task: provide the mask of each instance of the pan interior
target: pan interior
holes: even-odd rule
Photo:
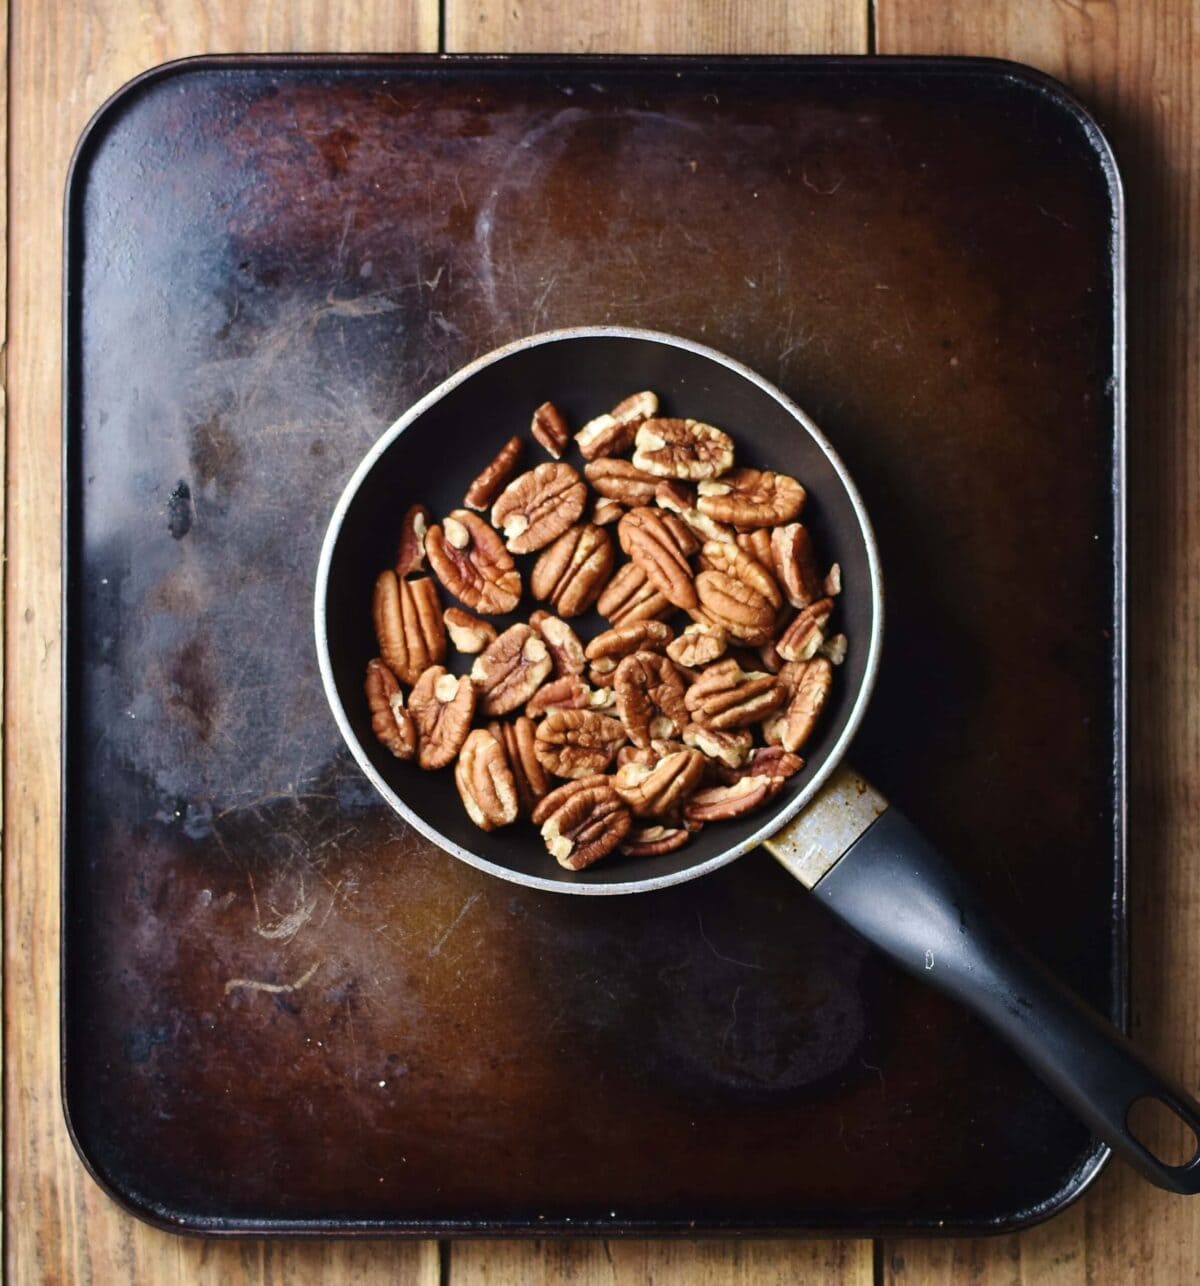
[[[880,610],[871,539],[841,470],[785,397],[709,351],[698,351],[665,337],[598,331],[566,334],[512,348],[436,392],[385,447],[344,498],[341,525],[332,531],[323,555],[325,640],[318,636],[329,696],[355,756],[393,806],[449,851],[494,868],[510,878],[578,892],[628,891],[688,879],[752,847],[800,806],[862,712],[859,700],[873,673]],[[737,464],[780,470],[798,477],[809,493],[803,516],[824,564],[841,563],[843,586],[836,620],[851,642],[817,732],[805,749],[806,765],[767,810],[705,828],[682,849],[666,856],[636,859],[614,856],[583,872],[566,872],[548,855],[534,827],[525,821],[487,834],[474,826],[465,813],[449,770],[431,774],[396,760],[374,738],[361,684],[368,659],[377,654],[370,609],[373,581],[394,556],[401,515],[415,501],[426,503],[437,518],[461,504],[466,485],[510,435],[526,436],[526,467],[549,458],[527,435],[532,408],[551,399],[574,427],[644,387],[659,394],[662,413],[701,419],[724,428],[735,439]],[[591,613],[572,622],[586,641],[607,624]],[[498,627],[526,617],[537,606],[527,594],[513,618],[494,618]],[[465,673],[471,660],[450,649],[449,668]],[[520,560],[525,585],[533,558]],[[573,445],[564,458],[582,467]]]

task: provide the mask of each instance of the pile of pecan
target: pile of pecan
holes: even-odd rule
[[[485,832],[528,818],[561,866],[579,871],[615,851],[647,857],[676,850],[705,824],[741,816],[769,802],[805,764],[798,753],[816,725],[846,651],[846,636],[829,630],[841,579],[837,563],[822,576],[808,530],[799,520],[806,498],[800,482],[784,474],[734,465],[734,443],[724,431],[697,420],[661,417],[655,394],[641,391],[574,433],[584,470],[562,461],[572,435],[559,409],[547,401],[533,413],[531,436],[553,458],[519,473],[526,442],[513,436],[466,490],[463,505],[434,524],[426,506],[415,504],[403,517],[396,560],[376,581],[372,614],[381,655],[368,664],[365,688],[376,736],[393,755],[432,771],[451,766],[467,814]],[[585,643],[568,621],[595,608],[609,625]],[[504,628],[488,620],[517,612],[525,585],[542,607]],[[448,649],[474,659],[467,674],[447,670]],[[525,578],[514,556],[530,556]],[[457,603],[443,608],[439,587]]]

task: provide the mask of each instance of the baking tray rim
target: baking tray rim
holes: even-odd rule
[[[527,69],[533,72],[586,68],[612,72],[742,70],[748,66],[825,73],[853,71],[937,77],[982,74],[1038,94],[1080,129],[1095,155],[1110,199],[1110,266],[1112,277],[1112,581],[1113,724],[1112,733],[1113,877],[1110,930],[1113,952],[1110,1017],[1122,1031],[1128,1032],[1130,974],[1127,878],[1126,395],[1126,216],[1124,188],[1113,148],[1094,116],[1060,80],[1014,60],[977,56],[744,54],[534,54],[228,53],[192,55],[146,69],[117,89],[97,108],[79,137],[68,165],[63,200],[61,495],[60,808],[59,1096],[68,1135],[87,1173],[117,1205],[140,1220],[166,1231],[213,1238],[249,1236],[380,1238],[701,1237],[942,1237],[1007,1234],[1044,1222],[1079,1199],[1109,1162],[1112,1149],[1097,1140],[1057,1191],[1023,1209],[957,1221],[880,1216],[860,1224],[763,1224],[740,1220],[573,1219],[569,1217],[452,1219],[227,1218],[173,1212],[121,1184],[91,1152],[72,1115],[68,1008],[69,898],[73,708],[69,698],[75,649],[67,623],[75,578],[73,528],[78,512],[71,426],[78,422],[78,398],[73,363],[79,344],[74,285],[80,218],[80,198],[96,140],[135,96],[161,81],[196,72],[257,70],[410,71]]]

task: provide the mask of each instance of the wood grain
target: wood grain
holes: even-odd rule
[[[559,1283],[652,1283],[656,1286],[810,1286],[867,1286],[872,1280],[871,1242],[787,1241],[701,1242],[559,1242],[461,1242],[453,1244],[450,1254],[450,1280],[453,1286],[555,1286]]]
[[[231,0],[58,0],[15,0],[11,5],[11,78],[8,123],[14,181],[8,191],[12,254],[8,271],[10,311],[8,458],[9,511],[6,613],[4,927],[7,1278],[15,1282],[181,1283],[366,1281],[437,1282],[437,1246],[408,1243],[207,1243],[156,1232],[120,1211],[85,1174],[66,1135],[58,1095],[59,512],[59,396],[61,209],[67,164],[76,139],[90,115],[124,80],[157,63],[196,52],[244,50],[408,50],[437,48],[437,0],[310,0],[244,5]]]
[[[1060,78],[1093,109],[1114,142],[1125,183],[1130,227],[1129,286],[1130,887],[1132,914],[1133,1035],[1168,1071],[1194,1090],[1200,1082],[1200,915],[1200,866],[1200,706],[1195,697],[1200,660],[1200,177],[1195,143],[1200,131],[1200,13],[1189,0],[1144,0],[1140,3],[1046,3],[1042,0],[934,4],[924,0],[877,0],[877,46],[881,53],[989,54],[1027,62]],[[1200,1262],[1200,1204],[1156,1190],[1115,1162],[1080,1203],[1051,1223],[1024,1236],[976,1242],[892,1244],[885,1249],[885,1271],[891,1282],[1176,1282],[1195,1280]]]
[[[731,0],[578,0],[558,4],[543,0],[445,0],[446,49],[451,52],[502,51],[589,53],[599,52],[718,53],[842,52],[859,54],[868,48],[868,0],[760,0],[750,5]]]

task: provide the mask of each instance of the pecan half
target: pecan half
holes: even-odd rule
[[[589,521],[598,526],[607,526],[619,521],[626,511],[624,506],[619,502],[607,497],[601,496],[596,499]]]
[[[464,497],[464,504],[472,509],[480,511],[486,510],[509,481],[515,471],[524,447],[523,440],[515,435],[509,439],[485,468],[471,483]]]
[[[786,698],[786,690],[775,676],[760,672],[746,672],[730,657],[708,667],[685,693],[685,704],[695,723],[719,730],[744,728],[758,722],[778,708]]]
[[[777,611],[783,606],[783,599],[778,587],[767,566],[745,551],[739,544],[709,540],[701,549],[701,562],[705,569],[715,571],[742,582],[768,601],[773,611]]]
[[[584,655],[591,664],[591,674],[592,678],[611,676],[616,670],[620,660],[639,651],[657,651],[670,643],[673,633],[669,625],[659,621],[646,620],[627,623],[602,632],[589,642]]]
[[[800,483],[789,476],[771,471],[742,468],[725,473],[720,479],[701,482],[698,488],[697,507],[701,512],[717,521],[743,527],[769,527],[789,523],[798,516],[804,505],[806,494]]]
[[[446,639],[436,586],[430,578],[424,577],[412,581],[399,579],[391,569],[381,572],[376,581],[373,600],[373,621],[382,659],[400,681],[412,685],[429,666],[444,660],[446,653]]]
[[[569,617],[579,615],[594,603],[611,574],[614,560],[611,538],[603,528],[592,524],[581,524],[568,529],[542,552],[532,570],[530,584],[534,597],[551,602],[560,616]]]
[[[753,586],[745,581],[718,571],[704,569],[696,577],[695,588],[703,615],[707,620],[722,626],[728,635],[745,643],[756,646],[767,642],[773,634],[775,611],[769,600]]]
[[[488,716],[503,715],[525,704],[551,672],[553,662],[546,644],[527,624],[517,623],[507,629],[476,658],[469,677],[478,692],[481,713]]]
[[[786,780],[800,771],[805,765],[804,759],[778,745],[754,748],[745,762],[739,765],[722,767],[721,774],[725,784],[733,784],[745,776],[764,776]]]
[[[687,800],[700,785],[705,771],[705,756],[694,750],[686,748],[661,758],[653,766],[630,762],[618,769],[614,779],[615,789],[637,817],[659,818],[671,815]]]
[[[477,729],[469,734],[458,757],[454,775],[459,795],[470,818],[481,830],[488,831],[510,824],[516,820],[519,813],[519,801],[516,783],[501,743],[488,731]]]
[[[642,620],[657,619],[670,614],[673,608],[669,600],[650,584],[643,569],[636,563],[630,562],[619,568],[597,600],[597,610],[615,626]]]
[[[449,607],[443,613],[443,621],[452,643],[458,652],[471,655],[481,653],[498,635],[496,628],[489,622],[474,616],[459,607]]]
[[[514,610],[520,600],[521,590],[520,574],[497,533],[483,520],[468,510],[454,510],[441,526],[430,526],[426,536],[426,550],[434,574],[447,590],[473,610],[487,614],[505,614]]]
[[[748,762],[753,750],[753,733],[748,729],[737,731],[723,731],[697,724],[688,724],[683,731],[683,740],[686,745],[699,751],[725,768],[736,769]]]
[[[727,644],[727,633],[721,625],[696,621],[685,628],[681,636],[667,646],[666,653],[677,664],[690,668],[698,668],[718,659],[725,651]]]
[[[658,398],[653,392],[645,391],[626,397],[608,413],[589,421],[574,437],[583,456],[588,460],[621,454],[631,446],[640,425],[658,411]]]
[[[585,652],[581,641],[571,626],[558,617],[539,609],[530,615],[529,624],[545,641],[554,663],[554,673],[559,676],[567,674],[583,674],[585,667]]]
[[[513,721],[493,722],[488,725],[488,731],[503,747],[516,787],[521,815],[528,816],[537,803],[550,790],[550,782],[535,753],[536,726],[528,717],[519,716]]]
[[[689,528],[699,541],[712,540],[732,541],[735,534],[732,528],[716,521],[703,514],[696,508],[694,486],[677,480],[661,480],[655,490],[654,499],[658,506],[675,514]]]
[[[691,838],[692,832],[685,827],[670,827],[659,824],[632,828],[623,843],[619,846],[622,854],[632,857],[648,857],[664,855],[680,848]]]
[[[535,440],[555,459],[560,459],[570,439],[570,431],[560,411],[552,402],[546,401],[534,411],[531,424],[531,433]]]
[[[371,715],[372,729],[376,737],[391,754],[402,760],[411,760],[416,754],[416,731],[410,712],[404,708],[403,692],[394,675],[381,659],[377,658],[368,662],[364,688]]]
[[[499,496],[492,508],[491,524],[502,531],[509,551],[518,554],[534,552],[551,543],[580,518],[586,501],[586,487],[574,468],[562,462],[546,462],[514,479]]]
[[[559,777],[579,778],[603,771],[609,767],[618,747],[626,740],[625,728],[617,719],[589,710],[552,710],[537,727],[535,750],[539,763],[549,772]]]
[[[685,685],[674,665],[667,657],[651,652],[642,651],[624,658],[617,667],[613,680],[618,712],[631,741],[637,746],[649,746],[652,739],[676,736],[689,721],[684,699]]]
[[[422,504],[415,504],[408,509],[403,518],[395,563],[395,573],[400,578],[426,571],[425,537],[430,523],[430,511]]]
[[[544,682],[525,704],[525,716],[537,720],[553,709],[590,709],[592,691],[579,675],[567,674]]]
[[[773,569],[784,594],[793,607],[802,608],[821,597],[823,588],[811,537],[803,524],[797,522],[775,528],[770,534],[770,541]]]
[[[803,664],[802,668],[793,673],[794,688],[785,708],[778,716],[764,725],[764,734],[767,740],[794,754],[806,743],[813,731],[832,688],[833,668],[828,658],[817,656]]]
[[[814,656],[824,641],[824,629],[833,611],[834,603],[829,597],[816,600],[799,612],[776,641],[776,650],[785,660],[795,662],[808,660]]]
[[[468,677],[451,675],[440,664],[429,668],[423,673],[412,691],[409,706],[417,730],[417,754],[419,766],[424,769],[435,770],[446,766],[455,758],[467,738],[476,703],[475,691]]]
[[[729,436],[719,429],[692,419],[653,418],[645,421],[637,431],[636,448],[632,460],[635,467],[660,477],[670,477],[695,480],[716,478],[732,468],[734,456],[734,445]]]
[[[649,583],[671,603],[685,610],[699,605],[690,567],[676,531],[665,522],[665,516],[651,507],[637,507],[622,518],[618,526],[618,537],[621,547],[645,573]]]
[[[614,459],[600,459],[586,465],[584,471],[587,480],[599,495],[630,507],[650,504],[655,499],[655,492],[660,480],[656,475],[637,468],[626,461]]]
[[[687,821],[704,823],[730,819],[747,814],[762,806],[782,790],[785,784],[784,779],[765,775],[747,775],[731,785],[708,787],[695,793],[685,807],[684,816]]]
[[[764,528],[758,528],[750,530],[738,532],[734,539],[738,547],[768,570],[774,571],[774,560],[771,548],[773,530]]]
[[[595,775],[562,785],[542,799],[533,811],[532,820],[541,827],[541,835],[548,850],[565,869],[583,870],[613,851],[629,832],[632,820],[630,813],[617,794],[609,778]]]

